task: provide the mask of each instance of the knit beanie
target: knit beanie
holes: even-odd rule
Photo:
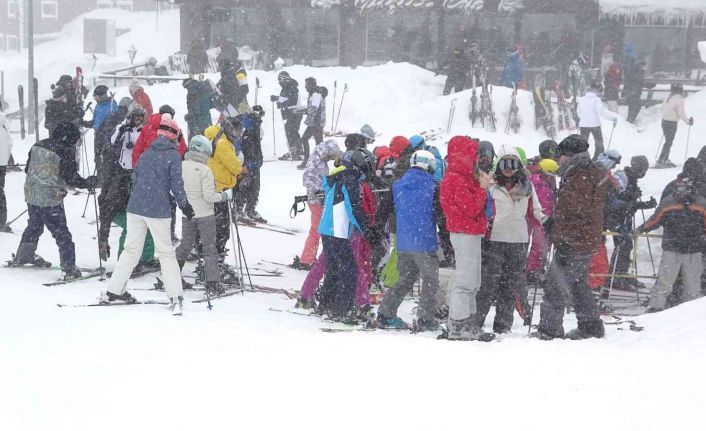
[[[633,170],[638,176],[643,177],[649,168],[649,162],[646,156],[642,155],[638,155],[631,158],[630,165]]]

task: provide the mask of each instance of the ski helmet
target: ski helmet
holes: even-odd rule
[[[369,140],[371,144],[375,139],[375,131],[370,125],[366,124],[365,125],[361,127],[360,134],[362,135],[368,140]]]
[[[493,145],[490,141],[480,141],[478,148],[478,158],[488,158],[492,161],[495,157],[495,153]]]
[[[436,163],[435,157],[431,152],[424,150],[416,150],[412,155],[410,161],[410,167],[416,167],[421,169],[433,175],[435,169]]]
[[[122,108],[129,108],[132,103],[132,98],[128,97],[124,97],[120,99],[118,106]]]
[[[670,89],[671,93],[678,94],[683,94],[684,88],[683,90],[683,85],[679,83],[673,83],[672,85],[671,83]]]
[[[104,85],[97,85],[99,86],[95,87],[93,94],[94,97],[99,96],[106,96],[108,92],[108,87]]]
[[[583,152],[587,151],[589,147],[589,143],[585,138],[580,135],[576,134],[572,134],[567,137],[559,143],[558,148],[557,154],[566,156],[570,157]]]
[[[542,142],[539,146],[539,154],[542,159],[550,159],[555,158],[557,153],[558,145],[554,140],[549,139]]]
[[[129,112],[128,116],[131,120],[135,118],[143,118],[143,121],[146,114],[146,112],[140,105],[136,104],[132,104],[129,108]]]
[[[291,79],[291,78],[288,72],[284,71],[281,71],[278,75],[278,81],[285,81]]]
[[[422,148],[425,142],[425,139],[420,135],[413,135],[413,136],[409,138],[410,146],[414,149]]]
[[[364,148],[355,148],[348,151],[344,154],[344,160],[348,161],[362,173],[366,177],[370,176],[371,174],[375,172],[376,160],[375,156],[366,149]]]
[[[643,178],[649,168],[649,162],[646,156],[642,155],[638,155],[631,158],[630,162],[630,166],[633,171],[639,178]]]
[[[539,165],[540,170],[545,173],[549,173],[553,174],[557,172],[559,168],[559,166],[557,162],[552,158],[547,158],[540,160]]]
[[[348,135],[345,140],[345,146],[347,150],[351,150],[357,148],[366,148],[367,142],[366,138],[362,135],[357,133],[353,133]]]

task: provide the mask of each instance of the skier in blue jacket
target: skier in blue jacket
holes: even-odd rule
[[[104,148],[104,140],[100,139],[99,132],[101,127],[111,114],[118,112],[119,108],[113,97],[108,95],[108,87],[104,85],[98,85],[94,90],[93,94],[96,104],[93,113],[93,119],[88,121],[83,121],[83,126],[92,128],[94,131],[94,154],[95,172],[102,173],[102,156]],[[112,135],[112,132],[107,132],[108,136]]]

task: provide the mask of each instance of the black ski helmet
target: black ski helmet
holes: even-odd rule
[[[486,155],[486,157],[488,157],[492,160],[495,156],[494,148],[493,144],[489,141],[480,141],[479,143],[478,150],[478,154],[480,158],[483,153],[491,155],[490,156]]]
[[[350,162],[354,166],[367,178],[375,172],[376,162],[376,158],[371,152],[364,148],[355,148],[348,151],[344,155],[344,159]]]
[[[94,98],[96,96],[106,96],[108,93],[108,87],[104,85],[97,85],[99,86],[95,87],[93,94]]]
[[[557,154],[558,144],[554,140],[548,139],[539,144],[539,149],[540,159],[551,159],[555,158]]]
[[[169,113],[172,117],[173,119],[175,116],[175,111],[170,105],[166,105],[166,104],[160,107],[158,112],[161,114]]]
[[[676,94],[683,94],[684,88],[683,90],[683,85],[679,83],[673,83],[672,85],[671,83],[670,89],[671,93]]]
[[[367,145],[367,139],[362,134],[356,133],[352,133],[347,136],[345,140],[345,148],[348,150],[352,150],[356,148],[361,148],[365,149]]]
[[[572,134],[567,137],[559,143],[558,148],[557,154],[566,156],[570,157],[583,152],[587,151],[589,147],[589,143],[585,138],[580,135],[576,134]]]

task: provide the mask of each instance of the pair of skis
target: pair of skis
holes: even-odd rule
[[[506,124],[505,133],[508,134],[511,129],[515,134],[519,133],[520,126],[521,126],[519,118],[519,108],[517,104],[517,89],[515,85],[513,85],[513,91],[511,97],[510,111],[509,111],[507,123]]]
[[[496,132],[496,120],[492,105],[492,86],[487,81],[485,69],[481,71],[480,82],[481,86],[480,107],[477,111],[476,78],[475,71],[473,68],[471,72],[472,78],[472,92],[470,118],[473,127],[475,124],[476,120],[480,120],[482,126],[491,132]]]

